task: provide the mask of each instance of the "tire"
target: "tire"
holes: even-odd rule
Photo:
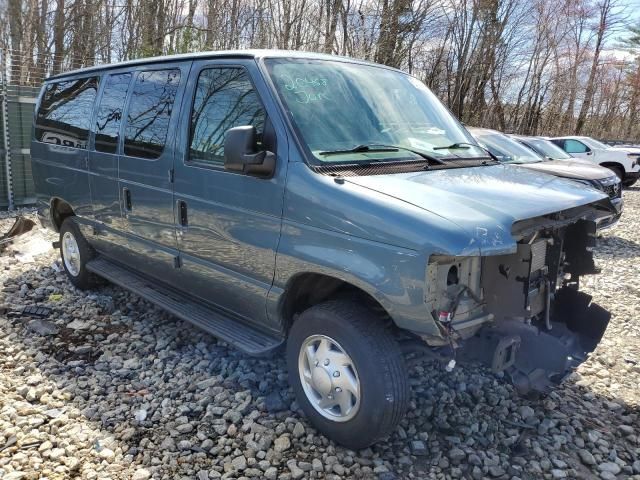
[[[405,414],[409,399],[408,377],[403,356],[399,347],[392,335],[370,310],[353,302],[336,300],[314,306],[303,312],[290,329],[286,353],[290,382],[300,406],[313,425],[327,437],[348,448],[355,450],[365,448],[387,436],[393,431]],[[316,405],[320,398],[335,400],[349,398],[342,405],[352,405],[351,409],[337,405],[328,410]],[[360,395],[346,394],[338,386],[345,386],[344,390],[352,389],[354,378]],[[305,372],[312,379],[313,387],[302,379],[301,372]],[[321,350],[323,338],[332,348],[328,350]],[[340,353],[341,349],[351,363],[351,367],[343,367],[348,363]],[[311,357],[303,352],[315,350]],[[331,357],[333,363],[324,363]],[[336,370],[343,373],[336,377]],[[326,396],[319,393],[323,388]]]
[[[630,187],[634,185],[637,181],[639,179],[629,179],[622,182],[625,187]]]
[[[60,228],[60,253],[63,267],[71,283],[78,288],[84,290],[89,289],[97,285],[97,277],[86,269],[86,263],[95,256],[95,253],[82,234],[76,223],[73,221],[73,217],[68,217],[63,222]]]

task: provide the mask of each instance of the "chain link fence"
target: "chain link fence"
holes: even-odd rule
[[[35,194],[31,170],[30,147],[33,113],[40,87],[47,74],[47,66],[44,61],[40,66],[32,58],[28,59],[8,50],[0,49],[0,164],[0,207],[10,209],[35,203]]]

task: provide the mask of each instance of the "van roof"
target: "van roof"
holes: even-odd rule
[[[252,58],[256,59],[270,57],[293,58],[303,58],[325,60],[339,60],[382,67],[393,70],[400,71],[394,68],[366,61],[343,56],[332,55],[319,53],[272,49],[268,50],[236,50],[210,51],[143,58],[109,64],[105,64],[82,68],[62,73],[48,77],[46,81],[52,80],[89,72],[96,72],[130,66],[133,67],[141,65],[180,61],[187,60],[195,60],[207,58]]]

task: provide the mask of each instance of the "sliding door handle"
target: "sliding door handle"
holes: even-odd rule
[[[188,228],[188,214],[187,203],[183,200],[178,200],[177,204],[178,216],[178,221],[180,228],[181,233]]]
[[[131,192],[128,187],[124,187],[123,190],[123,199],[125,214],[126,215],[132,211],[132,205]]]

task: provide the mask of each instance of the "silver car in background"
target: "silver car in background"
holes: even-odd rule
[[[606,193],[616,207],[618,213],[599,223],[598,229],[608,228],[616,224],[622,213],[623,203],[621,182],[617,175],[607,168],[596,165],[584,160],[572,158],[561,149],[545,139],[538,140],[533,137],[526,137],[508,136],[498,131],[489,129],[470,127],[469,131],[477,141],[503,163],[514,164],[532,170],[577,181]],[[529,147],[529,141],[538,148]],[[548,154],[538,153],[544,149]],[[558,160],[554,157],[564,157]]]

